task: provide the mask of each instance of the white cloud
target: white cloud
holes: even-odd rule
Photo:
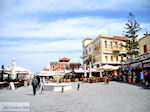
[[[73,18],[61,19],[51,22],[44,23],[35,21],[24,21],[20,22],[4,23],[1,25],[4,26],[0,28],[1,33],[0,34],[1,37],[8,37],[23,38],[21,37],[30,38],[36,38],[36,39],[44,37],[49,38],[69,38],[67,39],[73,38],[77,38],[79,39],[87,37],[94,37],[94,38],[100,34],[108,34],[122,36],[122,35],[126,21],[127,20],[119,19],[110,19],[106,18],[90,17],[80,17],[78,18]],[[143,24],[143,28],[148,28],[150,23],[140,23]]]
[[[149,9],[149,0],[138,0],[138,3],[137,0],[91,0],[93,1],[89,0],[18,0],[12,0],[14,1],[8,0],[2,0],[3,5],[2,9],[7,12],[5,13],[8,15],[9,15],[17,13],[21,14],[24,13],[42,12],[61,12],[68,11],[66,12],[77,11],[84,11],[105,10],[121,10],[126,11],[135,10],[144,10]],[[8,11],[9,8],[11,8],[11,11]]]
[[[118,34],[121,29],[121,24],[122,26],[124,22],[120,19],[108,19],[104,18],[88,17],[82,17],[80,18],[70,18],[57,20],[52,22],[42,23],[31,21],[30,22],[28,21],[21,22],[3,23],[2,26],[5,26],[0,28],[1,32],[0,36],[3,37],[25,37],[32,37],[39,38],[43,37],[54,38],[58,38],[62,37],[69,38],[79,38],[83,37],[92,36],[92,37],[100,34],[101,33],[108,33],[108,29],[113,31],[115,30],[118,32],[113,32]],[[112,28],[114,29],[109,29]],[[118,22],[119,21],[121,22]]]
[[[37,44],[33,42],[26,44],[26,42],[22,42],[21,44],[18,42],[19,45],[15,46],[8,46],[1,48],[1,52],[14,52],[18,53],[16,52],[25,53],[31,53],[29,52],[33,53],[31,52],[35,53],[48,52],[54,52],[65,51],[63,52],[68,51],[77,51],[77,50],[81,51],[82,47],[81,44],[81,40],[61,40],[63,41],[47,42],[42,43],[42,42],[39,44]]]

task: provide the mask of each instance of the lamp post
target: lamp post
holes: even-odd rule
[[[91,66],[91,62],[90,60],[90,63],[89,74],[90,79],[92,77]]]
[[[84,77],[86,78],[87,77],[86,68],[86,63],[84,63]]]

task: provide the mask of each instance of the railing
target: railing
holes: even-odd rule
[[[94,53],[100,53],[100,50],[94,50]]]
[[[87,54],[85,55],[79,56],[82,58],[89,56]]]
[[[149,53],[142,55],[141,58],[143,60],[150,58],[150,53]]]

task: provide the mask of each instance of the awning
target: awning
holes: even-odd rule
[[[150,59],[148,60],[143,61],[143,63],[150,63]]]
[[[105,65],[97,69],[103,70],[110,71],[119,69],[119,67],[117,66],[107,65]]]
[[[141,62],[137,63],[136,63],[129,65],[132,67],[136,67],[141,65],[143,63]]]

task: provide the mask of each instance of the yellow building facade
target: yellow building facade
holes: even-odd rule
[[[145,54],[150,53],[150,34],[148,35],[147,35],[140,39],[139,42],[140,55],[144,55]]]
[[[99,67],[107,64],[110,65],[116,66],[121,65],[122,60],[125,60],[125,57],[122,57],[121,54],[126,52],[125,48],[121,46],[126,43],[122,40],[126,40],[126,38],[124,37],[113,36],[107,35],[101,35],[99,36],[95,39],[91,39],[91,41],[88,37],[88,39],[84,39],[82,42],[83,46],[83,53],[82,60],[83,58],[83,63],[87,63],[85,64],[89,65],[89,61],[91,61],[93,67],[94,66],[95,68],[99,68]],[[87,42],[88,40],[88,44]]]

